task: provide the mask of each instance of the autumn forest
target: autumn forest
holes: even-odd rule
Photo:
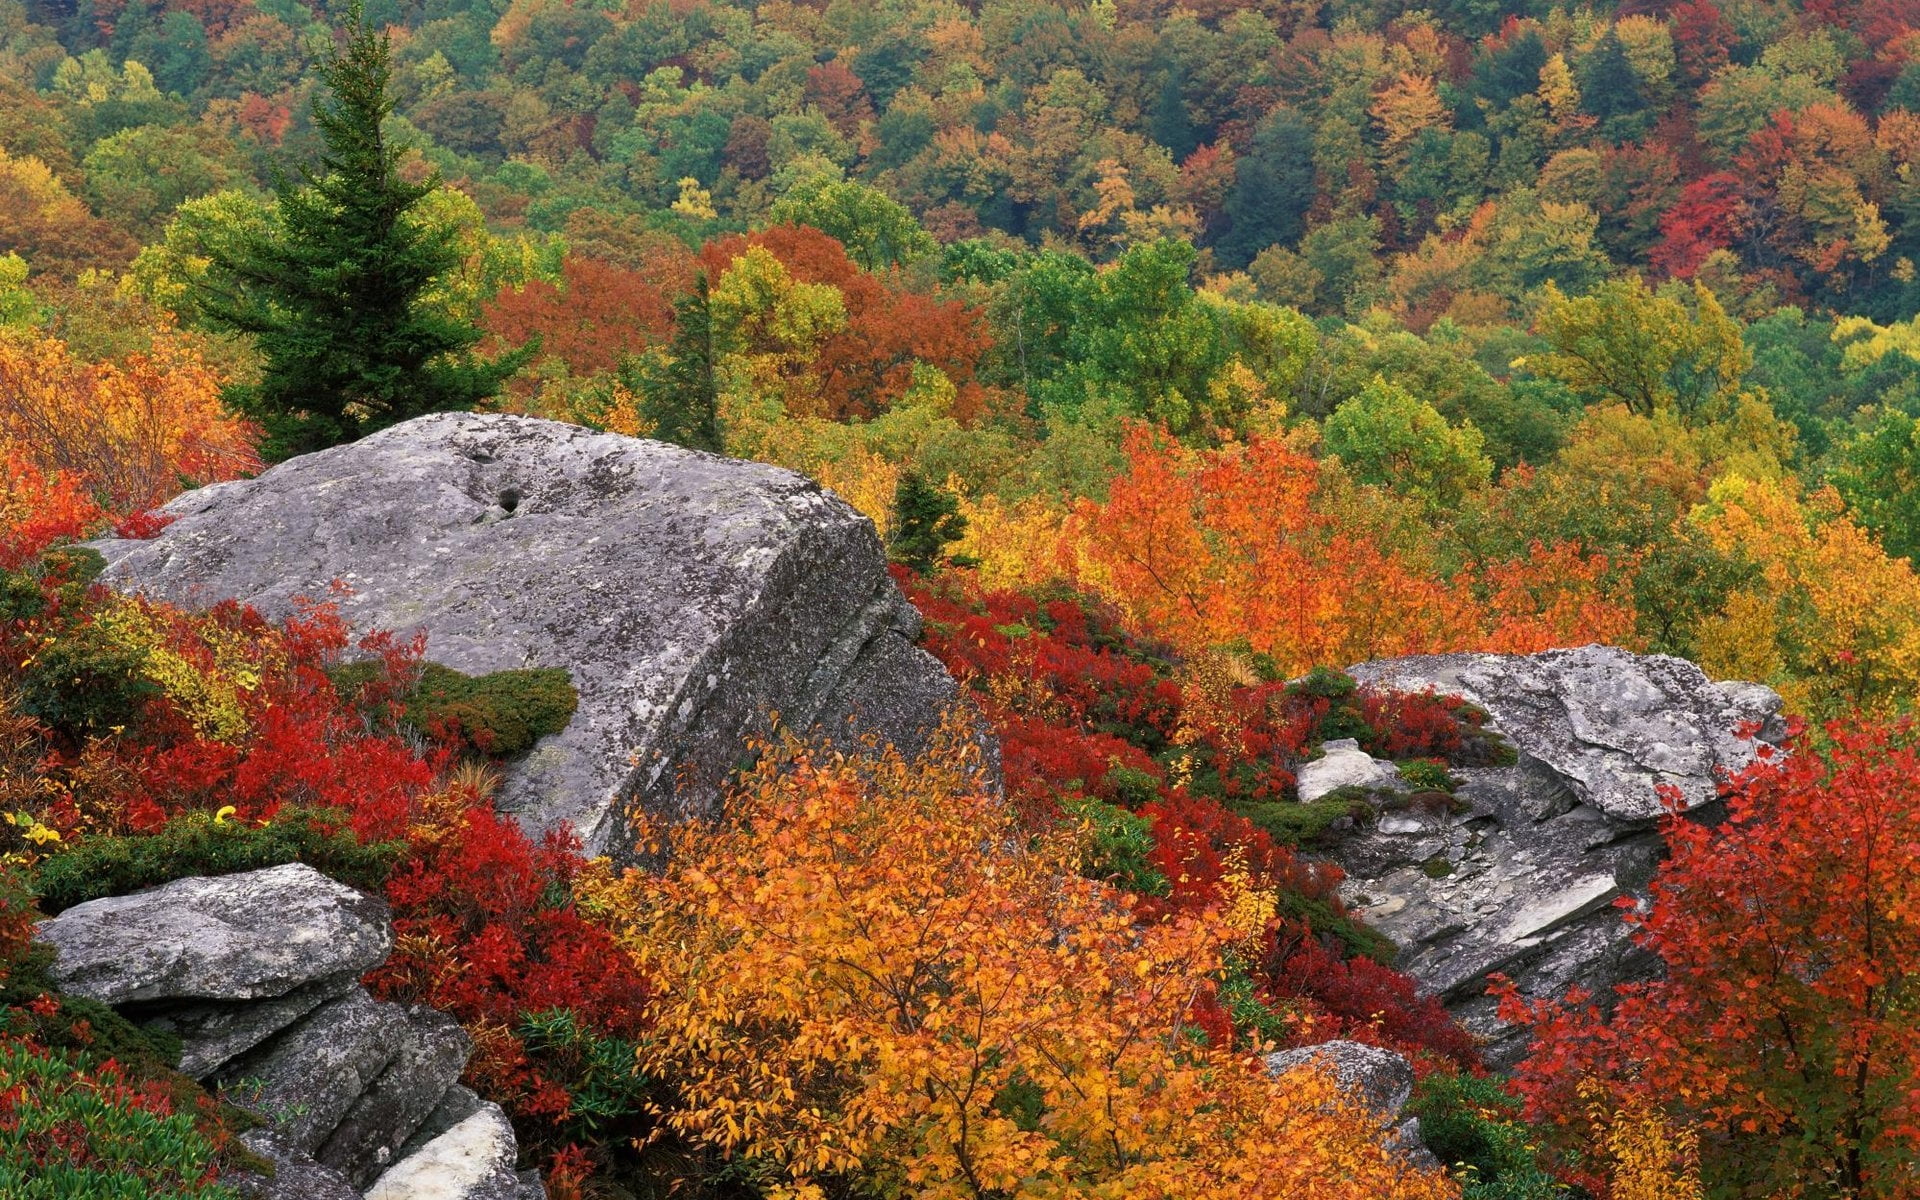
[[[1895,1200],[1920,1194],[1920,160],[1920,7],[1908,0],[1434,0],[170,0],[0,0],[0,1073],[0,1196],[238,1200],[250,1117],[121,1012],[61,991],[34,923],[102,896],[299,860],[387,902],[394,950],[362,983],[377,998],[446,1012],[474,1045],[461,1081],[511,1117],[519,1158],[555,1200],[1327,1198]],[[930,651],[969,702],[922,747],[849,755],[778,728],[742,752],[717,821],[643,823],[610,857],[496,807],[503,772],[576,712],[568,682],[460,677],[419,640],[354,628],[326,598],[279,619],[231,603],[194,611],[104,587],[92,540],[162,537],[176,496],[440,412],[508,412],[793,469],[869,517]],[[1396,770],[1415,801],[1464,814],[1461,778],[1517,762],[1485,708],[1453,695],[1355,683],[1357,663],[1465,651],[1519,656],[1599,643],[1775,690],[1785,730],[1722,780],[1714,819],[1657,818],[1658,868],[1613,902],[1648,968],[1614,996],[1486,983],[1525,1053],[1498,1061],[1362,912],[1331,848],[1387,814],[1345,790],[1307,799],[1302,773],[1346,744]],[[1392,1051],[1412,1066],[1417,1156],[1326,1071],[1269,1071],[1266,1055],[1340,1039]]]

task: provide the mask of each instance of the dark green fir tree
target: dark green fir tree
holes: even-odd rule
[[[722,444],[718,415],[718,389],[715,374],[715,353],[708,284],[704,275],[698,276],[693,290],[675,302],[676,331],[664,355],[651,355],[639,364],[638,388],[641,398],[641,415],[651,424],[653,437],[698,450],[720,453]]]
[[[930,484],[915,471],[902,473],[895,492],[889,546],[892,557],[922,574],[928,574],[946,558],[946,547],[963,536],[967,527],[966,519],[960,514],[958,499],[950,493]]]
[[[228,404],[261,424],[264,453],[271,461],[344,442],[418,415],[482,406],[526,358],[526,348],[490,360],[474,353],[482,331],[426,298],[463,261],[454,230],[421,220],[420,203],[443,185],[438,176],[410,183],[398,173],[401,151],[384,136],[383,123],[393,110],[388,37],[368,23],[357,0],[350,11],[346,43],[321,70],[328,94],[315,100],[312,113],[325,145],[319,166],[277,183],[277,214],[268,228],[225,247],[212,246],[199,300],[202,312],[216,326],[252,335],[263,362],[259,381],[229,388]]]

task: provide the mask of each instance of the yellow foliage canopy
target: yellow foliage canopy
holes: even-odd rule
[[[156,335],[151,352],[128,355],[122,362],[80,362],[59,339],[27,332],[0,334],[0,454],[18,454],[47,472],[65,471],[76,477],[113,512],[140,512],[179,493],[183,479],[197,486],[260,469],[252,426],[227,414],[219,402],[219,378],[186,339],[168,331]]]

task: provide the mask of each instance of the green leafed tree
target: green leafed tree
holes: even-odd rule
[[[1326,450],[1339,458],[1360,482],[1386,486],[1435,507],[1456,505],[1466,494],[1488,484],[1493,465],[1483,452],[1483,436],[1470,422],[1455,428],[1435,408],[1398,385],[1376,376],[1370,385],[1338,407],[1325,421],[1323,433]]]
[[[873,272],[900,265],[933,253],[939,247],[908,209],[873,187],[820,173],[798,182],[771,208],[770,217],[776,223],[807,224],[841,241],[848,254],[861,268]]]
[[[1843,446],[1831,480],[1864,526],[1876,532],[1887,552],[1920,561],[1920,422],[1898,409],[1881,410],[1873,422]]]
[[[460,267],[463,255],[450,230],[421,219],[421,203],[444,185],[437,175],[416,183],[401,178],[400,149],[386,138],[382,125],[393,110],[388,37],[368,25],[357,2],[350,13],[347,41],[321,71],[329,94],[314,101],[314,119],[325,143],[320,165],[279,183],[277,219],[226,244],[210,244],[210,266],[197,285],[200,312],[215,326],[252,335],[264,363],[258,382],[230,387],[227,400],[265,430],[264,453],[274,460],[344,442],[418,415],[480,407],[525,360],[526,348],[489,359],[474,353],[482,331],[433,301],[436,288]]]
[[[889,546],[893,558],[921,573],[929,573],[944,560],[947,546],[965,535],[967,521],[960,513],[957,497],[929,483],[915,471],[902,473],[895,492]]]
[[[1525,360],[1529,370],[1561,381],[1589,401],[1622,403],[1642,417],[1671,409],[1690,423],[1722,417],[1730,412],[1752,358],[1742,340],[1740,324],[1727,315],[1710,289],[1696,283],[1688,305],[1672,291],[1653,292],[1636,275],[1598,285],[1589,296],[1569,298],[1549,286],[1539,315],[1537,332],[1550,344],[1551,351]]]

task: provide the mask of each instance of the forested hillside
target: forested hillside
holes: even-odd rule
[[[69,1137],[75,1095],[105,1096],[169,1154],[125,1177],[210,1189],[235,1162],[233,1116],[140,1052],[94,1045],[95,1011],[56,996],[25,936],[34,915],[131,886],[300,858],[387,896],[401,938],[370,990],[451,1013],[476,1044],[466,1082],[507,1109],[553,1196],[1021,1196],[1908,1197],[1920,1184],[1914,713],[1920,677],[1920,8],[1901,0],[1422,7],[1276,0],[777,0],[367,0],[0,0],[0,956],[0,1183],[48,1167],[64,1143],[10,1117],[22,1095]],[[324,603],[278,625],[231,606],[196,615],[101,588],[86,537],[160,537],[172,497],[435,411],[516,412],[797,469],[871,517],[938,656],[998,735],[1005,803],[981,789],[967,737],[865,767],[776,737],[733,785],[722,825],[674,833],[670,870],[622,874],[558,830],[542,842],[495,811],[498,772],[575,711],[560,686],[441,675],[432,647],[355,639]],[[1665,819],[1665,863],[1618,898],[1652,964],[1615,1010],[1506,988],[1501,1012],[1536,1038],[1511,1082],[1488,1075],[1474,1039],[1408,977],[1322,857],[1348,832],[1387,817],[1361,788],[1302,798],[1300,772],[1346,738],[1441,819],[1468,810],[1454,773],[1514,764],[1483,709],[1455,698],[1359,686],[1341,670],[1371,659],[1465,651],[1523,655],[1596,642],[1696,661],[1709,677],[1777,688],[1793,720],[1729,781],[1722,825]],[[1318,1080],[1269,1079],[1253,1055],[1340,1037],[1406,1054],[1439,1170],[1404,1158]]]

